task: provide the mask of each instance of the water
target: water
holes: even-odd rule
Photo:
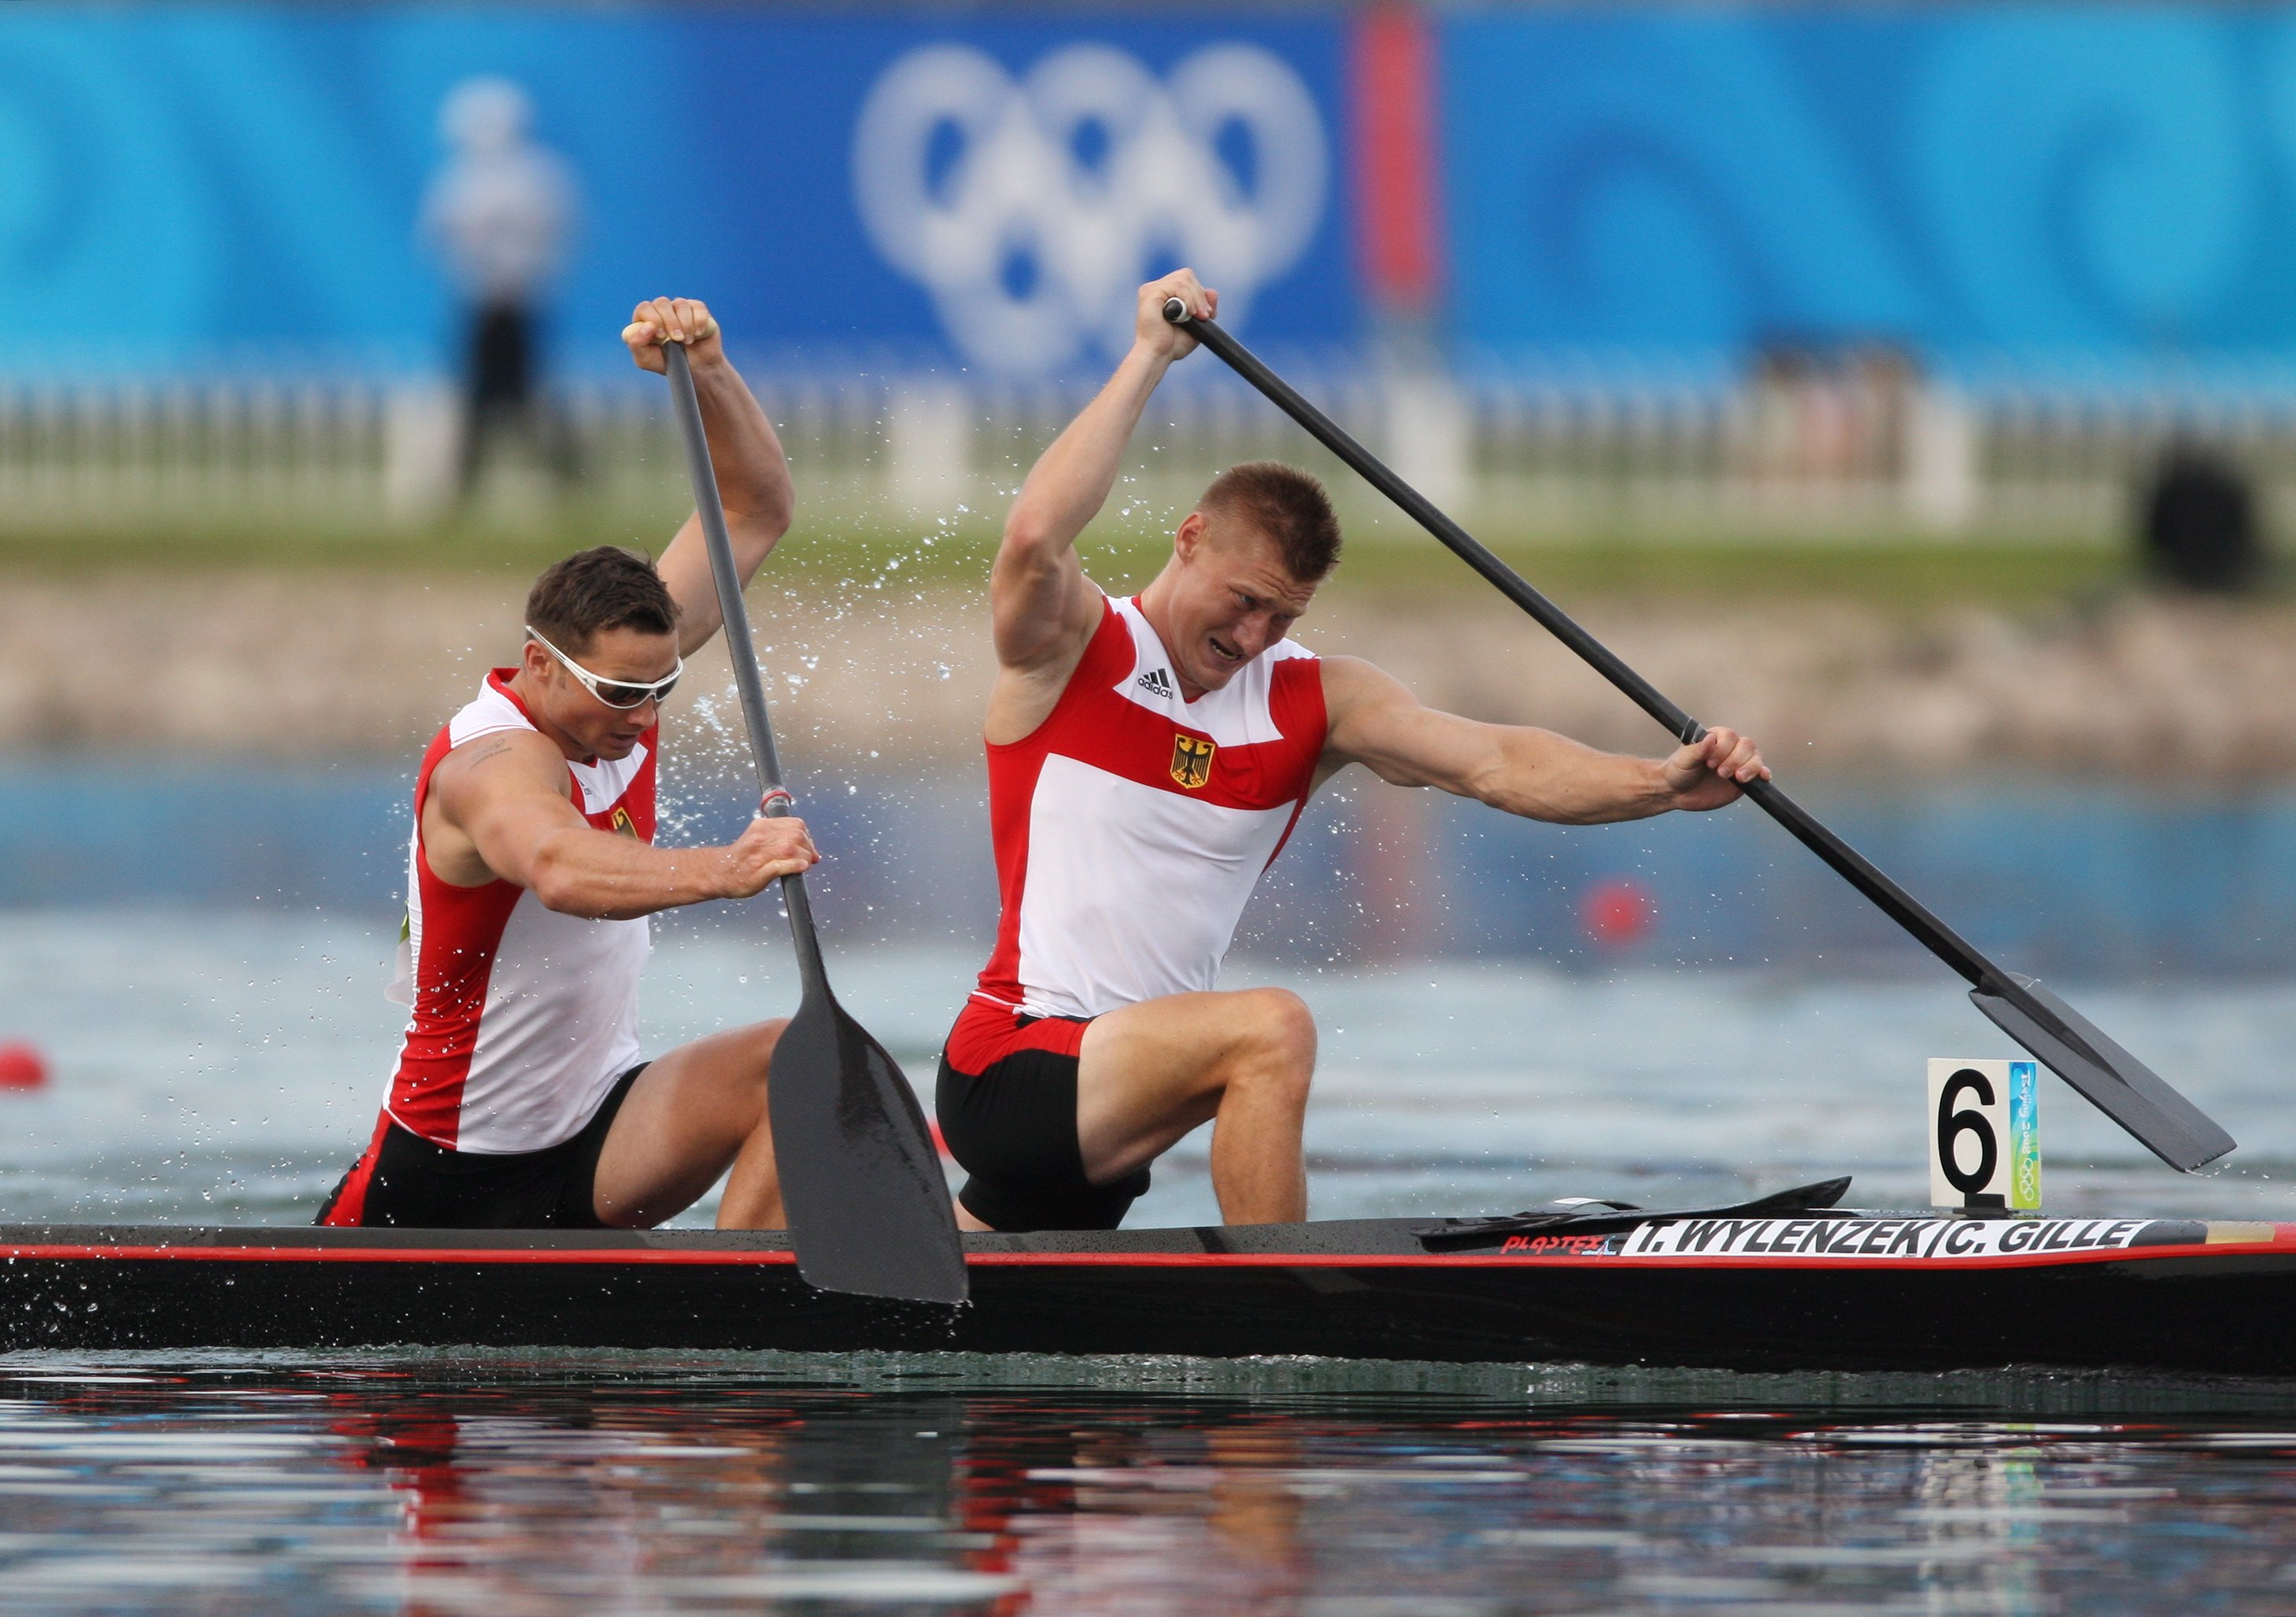
[[[2120,1406],[2014,1419],[1877,1383],[1864,1402],[1813,1397],[1818,1386],[1690,1377],[1654,1404],[1655,1382],[1496,1373],[1330,1390],[1305,1366],[1031,1364],[1002,1386],[969,1380],[963,1364],[660,1357],[470,1361],[449,1355],[373,1359],[0,1361],[0,1609],[45,1612],[536,1613],[694,1612],[1281,1613],[1284,1617],[1483,1617],[1483,1613],[1759,1613],[1770,1617],[2296,1610],[2296,1552],[2280,1529],[2296,1503],[2296,1433],[2266,1399],[2232,1392],[2120,1391]],[[1978,1405],[2029,1395],[2000,1378],[1961,1391]]]
[[[1901,982],[1843,981],[1771,972],[1631,969],[1595,975],[1528,961],[1448,962],[1318,971],[1245,961],[1230,980],[1281,981],[1301,991],[1316,1012],[1323,1042],[1308,1129],[1314,1214],[1330,1217],[1507,1211],[1561,1194],[1620,1195],[1652,1206],[1857,1174],[1856,1199],[1870,1206],[1925,1203],[1926,1058],[2013,1053],[1940,971]],[[15,913],[0,924],[0,1038],[29,1038],[49,1054],[55,1077],[45,1092],[0,1095],[0,1219],[305,1221],[370,1131],[404,1013],[382,998],[394,932],[342,916],[60,910]],[[2052,1077],[2043,1080],[2042,1129],[2050,1210],[2296,1217],[2296,1111],[2285,1104],[2285,1053],[2296,1046],[2296,986],[2259,981],[2223,985],[2090,986],[2076,1001],[2226,1124],[2243,1147],[2221,1173],[2184,1178],[2163,1169]],[[795,974],[769,907],[758,904],[748,930],[665,923],[643,997],[644,1046],[653,1052],[732,1023],[795,1008]],[[932,1060],[979,964],[970,949],[909,946],[833,954],[840,997],[930,1091]],[[1217,1221],[1201,1133],[1160,1163],[1133,1225]]]
[[[2152,1383],[2120,1376],[1751,1377],[1558,1367],[409,1353],[343,1356],[0,1357],[0,1609],[51,1612],[1231,1612],[1322,1617],[1523,1613],[2296,1613],[2296,1555],[2279,1530],[2296,1498],[2296,1387]],[[1390,798],[1336,802],[1256,916],[1230,981],[1287,982],[1309,998],[1324,1037],[1308,1137],[1316,1216],[1505,1211],[1567,1193],[1697,1202],[1853,1171],[1860,1203],[1924,1202],[1924,1058],[2010,1053],[1942,970],[1886,938],[1753,824],[1711,823],[1508,844],[1462,820],[1400,821]],[[386,772],[308,772],[237,800],[201,779],[56,772],[11,800],[25,837],[0,879],[0,1039],[30,1038],[53,1063],[45,1091],[0,1095],[0,1219],[304,1222],[370,1128],[403,1014],[381,997],[393,942],[398,785]],[[2296,1217],[2296,1114],[2284,1091],[2296,1028],[2296,810],[2281,800],[2216,806],[2036,791],[1940,797],[1921,816],[1861,810],[1902,873],[2020,966],[2047,966],[2068,996],[2221,1119],[2243,1144],[2223,1172],[2185,1178],[2164,1170],[2052,1079],[2041,1100],[2049,1210]],[[872,799],[856,784],[826,893],[840,995],[922,1081],[981,955],[983,877],[947,828],[960,787]],[[665,918],[644,999],[649,1049],[794,1005],[795,981],[770,901]],[[1201,1138],[1168,1158],[1132,1224],[1204,1222],[1215,1216]],[[1627,875],[1655,898],[1659,923],[1636,941],[1601,947],[1583,929],[1587,883]],[[1398,864],[1421,830],[1456,865]],[[2021,841],[2006,881],[1990,814]]]
[[[1925,954],[1753,808],[1610,826],[1565,828],[1513,819],[1440,793],[1388,788],[1353,771],[1316,796],[1247,913],[1239,944],[1245,955],[1300,966],[1415,958],[1532,959],[1579,972],[1673,965],[1770,965],[1835,976],[1899,977],[1932,969]],[[1803,794],[1825,820],[1977,944],[2032,974],[2166,981],[2296,976],[2296,793],[2283,787],[2201,797],[2118,784],[1978,779],[1908,789],[1816,787]],[[0,908],[124,905],[396,917],[403,903],[409,774],[402,765],[341,762],[300,768],[84,760],[12,757],[0,780]],[[811,883],[829,936],[858,946],[959,943],[985,953],[996,901],[979,775],[855,774],[797,781],[800,805],[829,857]],[[729,736],[689,730],[666,751],[662,840],[683,842],[729,839],[756,792]],[[1632,923],[1597,931],[1605,895],[1630,897]]]

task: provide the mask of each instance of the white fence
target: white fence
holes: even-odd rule
[[[2273,506],[2296,494],[2296,394],[2206,398],[1997,386],[1970,396],[1898,378],[1756,378],[1728,388],[1578,375],[1463,382],[1440,374],[1326,367],[1299,376],[1300,384],[1447,508],[1494,538],[1757,534],[1846,537],[1895,533],[2107,541],[2126,532],[2136,494],[2165,445],[2182,437],[2215,444],[2252,472]],[[346,531],[431,523],[456,505],[460,406],[444,386],[344,377],[216,378],[148,384],[0,385],[0,530],[62,534],[111,527],[275,524]],[[1087,397],[1081,385],[965,390],[944,380],[808,376],[761,387],[812,509],[897,522],[998,510],[1036,453]],[[501,456],[476,496],[483,510],[516,518],[573,499],[594,514],[654,517],[683,502],[683,466],[656,389],[604,384],[561,390],[554,406],[573,449],[570,480],[555,485],[543,457]],[[1156,503],[1183,503],[1217,466],[1263,455],[1331,468],[1330,459],[1265,403],[1226,379],[1169,389],[1144,431],[1131,493]]]

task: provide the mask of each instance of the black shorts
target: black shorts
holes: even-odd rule
[[[555,1145],[527,1153],[460,1153],[426,1141],[385,1116],[369,1148],[334,1189],[316,1220],[319,1225],[441,1228],[603,1228],[594,1211],[594,1187],[597,1164],[613,1120],[646,1063],[622,1074],[581,1131]]]
[[[936,1110],[945,1145],[969,1177],[957,1199],[975,1216],[998,1231],[1115,1228],[1152,1181],[1146,1167],[1107,1185],[1095,1186],[1086,1177],[1077,1125],[1077,1054],[1084,1023],[1077,1019],[1030,1017],[976,1004],[964,1012],[942,1054],[936,1088]],[[951,1051],[980,1064],[975,1073],[959,1070]]]

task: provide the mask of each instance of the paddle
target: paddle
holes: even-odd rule
[[[1531,1233],[1587,1235],[1621,1231],[1651,1222],[1698,1219],[1771,1219],[1798,1215],[1851,1219],[1859,1215],[1837,1206],[1853,1181],[1848,1175],[1728,1205],[1697,1209],[1647,1210],[1628,1202],[1590,1202],[1559,1211],[1528,1211],[1512,1215],[1478,1219],[1452,1219],[1413,1231],[1429,1251],[1459,1250],[1497,1244],[1510,1235]]]
[[[1769,780],[1746,784],[1743,793],[1924,946],[1972,984],[1971,998],[1988,1018],[2162,1160],[2180,1170],[2192,1171],[2234,1149],[2233,1138],[2169,1084],[2038,981],[1998,968]],[[1187,327],[1201,342],[1685,744],[1703,738],[1707,728],[1673,703],[1317,409],[1211,319],[1191,319],[1183,300],[1173,297],[1163,308],[1167,321]]]
[[[969,1294],[964,1254],[947,1186],[917,1099],[888,1053],[839,1005],[829,986],[803,878],[783,877],[783,893],[801,975],[801,1005],[775,1049],[770,1069],[769,1111],[778,1170],[800,1276],[816,1288],[922,1301],[959,1303]],[[763,794],[760,813],[775,818],[791,815],[721,502],[687,357],[681,342],[664,343],[668,378],[722,614],[726,646]]]

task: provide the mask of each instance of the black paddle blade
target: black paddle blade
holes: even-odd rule
[[[2036,980],[2012,973],[2010,992],[1995,994],[1981,987],[1971,990],[1970,998],[1993,1022],[2172,1167],[2190,1172],[2235,1149],[2234,1138],[2145,1065]]]
[[[1628,1204],[1599,1203],[1560,1212],[1531,1211],[1499,1218],[1472,1220],[1453,1220],[1414,1231],[1430,1251],[1460,1250],[1496,1244],[1509,1235],[1527,1233],[1590,1235],[1619,1232],[1656,1221],[1696,1219],[1749,1219],[1778,1218],[1805,1213],[1824,1216],[1855,1217],[1837,1206],[1853,1182],[1848,1175],[1725,1206],[1693,1209],[1647,1210]]]
[[[818,1289],[956,1305],[968,1298],[963,1246],[939,1161],[916,1097],[891,1057],[824,991],[808,995],[775,1050],[770,1071],[769,1106],[777,1168],[801,1276]]]

